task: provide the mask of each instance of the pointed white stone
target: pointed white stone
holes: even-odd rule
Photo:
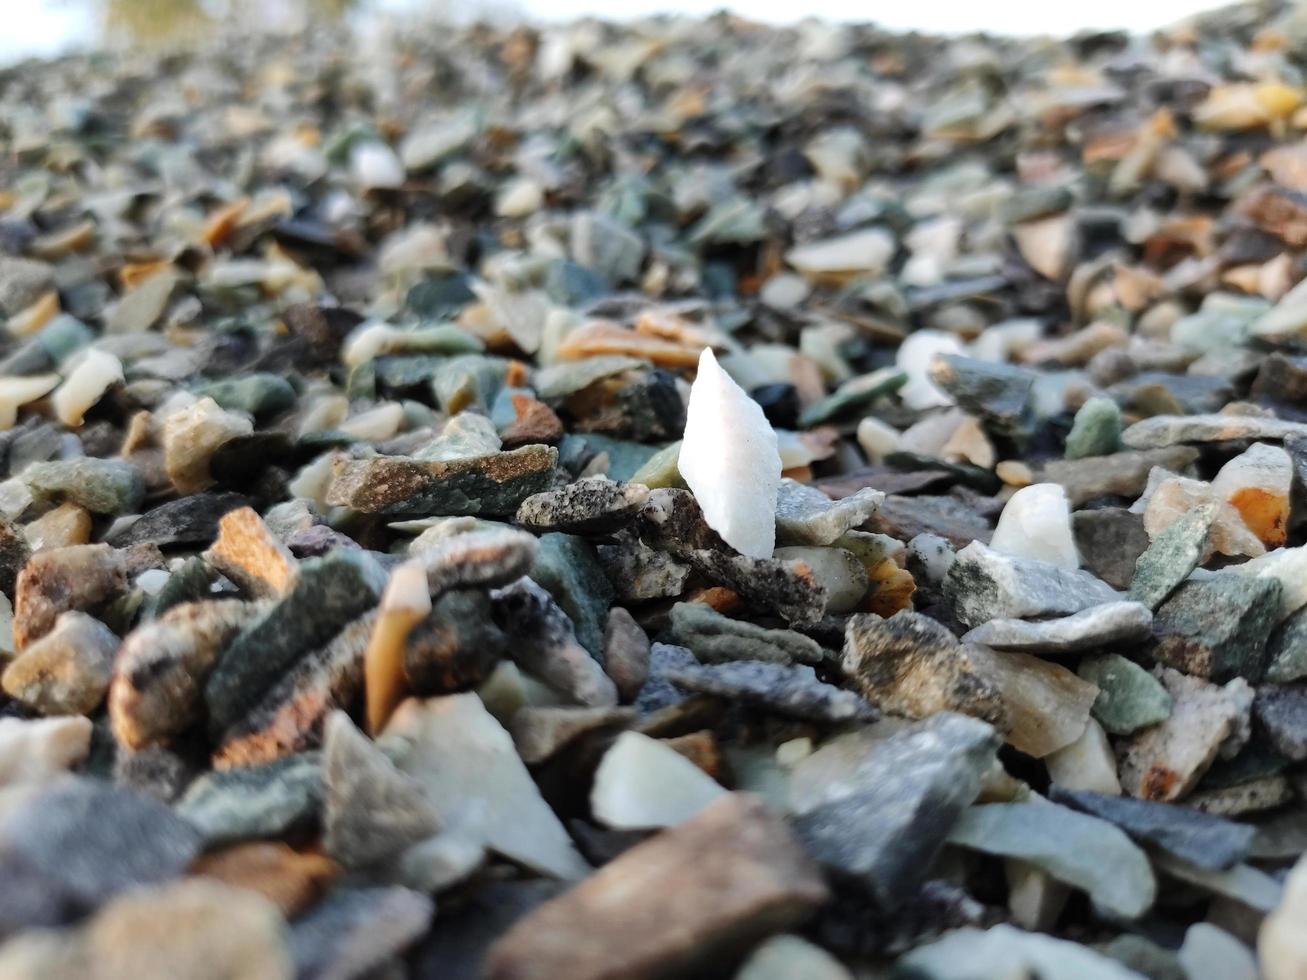
[[[928,329],[915,331],[903,341],[897,352],[896,365],[908,375],[908,381],[899,392],[900,398],[908,407],[919,410],[934,407],[952,405],[955,400],[932,382],[928,374],[933,360],[937,354],[964,354],[963,346],[956,337],[941,331]]]
[[[1014,493],[1005,506],[990,543],[991,549],[1007,555],[1041,560],[1063,568],[1076,569],[1080,564],[1072,529],[1069,504],[1063,488],[1060,484],[1042,483],[1023,488]]]
[[[12,428],[16,422],[19,408],[23,405],[45,396],[59,384],[60,379],[57,374],[46,374],[29,377],[13,376],[0,378],[0,431]]]
[[[679,471],[699,503],[708,524],[731,546],[746,556],[769,559],[775,543],[775,510],[782,468],[776,435],[757,403],[719,367],[711,348],[705,348],[700,358],[696,380],[692,386],[687,413],[687,422],[678,462]]]
[[[120,359],[110,352],[91,347],[77,359],[76,364],[61,386],[54,393],[52,403],[58,418],[69,427],[80,426],[85,412],[96,403],[113,384],[122,382],[124,378],[123,367]]]
[[[703,771],[666,744],[642,734],[628,731],[619,736],[605,754],[596,772],[590,797],[593,814],[609,827],[620,829],[642,829],[672,826],[692,817],[726,791]]]

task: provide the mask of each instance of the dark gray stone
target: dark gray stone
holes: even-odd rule
[[[672,683],[686,690],[725,698],[798,719],[831,724],[856,721],[871,722],[880,717],[876,708],[857,694],[820,681],[811,667],[804,665],[787,665],[754,661],[733,662],[685,667],[668,671],[665,675]]]
[[[316,751],[283,757],[267,764],[211,772],[194,781],[176,806],[177,812],[200,830],[208,846],[260,838],[280,838],[316,824],[324,795],[324,780],[321,754]]]
[[[224,514],[248,505],[249,501],[243,495],[235,493],[199,493],[165,503],[147,512],[123,531],[105,540],[119,548],[135,544],[154,544],[162,548],[183,545],[209,545],[218,534],[218,521]]]
[[[1278,752],[1297,763],[1307,759],[1307,688],[1275,685],[1264,685],[1257,690],[1253,705],[1253,718]]]
[[[396,887],[355,888],[337,891],[296,922],[290,932],[289,944],[298,980],[340,980],[368,976],[404,951],[426,932],[436,909],[431,898],[411,889]]]
[[[1098,509],[1078,511],[1072,514],[1073,533],[1083,566],[1116,589],[1128,589],[1134,577],[1138,559],[1149,546],[1150,539],[1144,527],[1142,515],[1130,513],[1126,508],[1110,507]]]

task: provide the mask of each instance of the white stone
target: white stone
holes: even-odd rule
[[[1012,359],[1012,355],[1039,341],[1043,335],[1043,326],[1040,320],[1033,318],[1020,318],[1001,322],[988,327],[970,344],[969,357],[991,362],[1005,362]]]
[[[411,333],[383,322],[369,322],[360,325],[351,332],[343,345],[341,357],[343,363],[348,367],[355,367],[392,350]]]
[[[664,743],[639,733],[628,731],[620,735],[604,755],[595,774],[590,800],[594,816],[607,826],[617,829],[646,829],[673,826],[689,819],[727,791],[686,758]]]
[[[364,189],[379,188],[396,188],[403,185],[405,178],[405,170],[397,154],[386,144],[376,141],[366,141],[354,144],[350,154],[350,171],[355,181]]]
[[[210,458],[223,444],[239,436],[250,434],[253,430],[252,420],[246,415],[224,410],[211,398],[206,396],[185,408],[167,415],[163,425],[163,442],[167,475],[180,493],[189,494],[204,490],[214,482],[209,471]]]
[[[908,375],[908,381],[899,392],[900,398],[910,408],[920,410],[934,407],[953,405],[953,399],[930,380],[929,372],[933,359],[940,354],[964,354],[963,346],[954,335],[934,330],[918,330],[907,337],[899,347],[896,357],[896,365]]]
[[[885,229],[871,228],[832,238],[798,245],[788,251],[784,257],[792,267],[810,277],[840,276],[844,274],[877,273],[882,272],[896,252],[894,237]]]
[[[54,393],[52,403],[56,414],[60,421],[70,427],[80,426],[85,412],[100,400],[111,386],[124,380],[123,366],[119,358],[107,351],[90,348],[80,356],[61,386]]]
[[[811,287],[802,276],[789,273],[781,273],[769,278],[759,291],[759,300],[769,306],[779,309],[792,309],[804,301],[811,292]]]
[[[1070,887],[1054,878],[1036,865],[1014,858],[1004,860],[1004,868],[1009,890],[1008,905],[1014,921],[1025,929],[1044,931],[1052,928],[1070,896]]]
[[[1008,555],[1041,560],[1062,568],[1077,569],[1080,564],[1072,529],[1069,504],[1063,486],[1052,483],[1041,483],[1022,488],[1014,493],[1004,508],[990,542],[991,549]]]
[[[856,438],[869,463],[879,463],[886,455],[898,451],[900,443],[900,433],[893,427],[872,416],[866,416],[857,425]]]
[[[19,408],[23,405],[45,396],[59,384],[60,379],[58,375],[53,373],[28,377],[15,376],[0,378],[0,431],[12,428],[16,422]]]
[[[1250,559],[1246,562],[1228,567],[1224,572],[1261,577],[1271,577],[1279,580],[1282,586],[1280,605],[1280,618],[1286,618],[1307,603],[1307,545],[1297,547],[1283,548]]]
[[[1179,960],[1190,980],[1258,980],[1257,963],[1250,949],[1228,932],[1209,923],[1201,922],[1189,926],[1179,952]]]
[[[1054,783],[1067,789],[1084,790],[1110,795],[1120,795],[1122,791],[1117,775],[1115,756],[1102,726],[1091,717],[1079,739],[1044,758],[1051,779]]]
[[[1259,932],[1257,944],[1258,957],[1264,980],[1303,980],[1307,975],[1307,856],[1300,858],[1286,879],[1280,903],[1264,921]]]
[[[538,211],[545,203],[545,189],[535,180],[528,177],[519,177],[510,181],[501,188],[495,204],[496,214],[501,217],[516,218],[524,217]]]
[[[338,429],[360,440],[377,441],[392,438],[400,429],[404,420],[404,408],[399,402],[387,402],[366,410],[339,424]]]
[[[685,431],[678,460],[679,471],[696,498],[707,522],[727,544],[746,556],[769,559],[775,543],[775,510],[782,468],[777,439],[760,406],[721,369],[711,349],[706,347],[700,356],[698,373],[690,394]]]
[[[822,980],[852,980],[852,976],[842,964],[823,949],[799,937],[791,935],[780,935],[772,938],[758,946],[735,976],[734,980]]]
[[[23,721],[16,718],[0,718],[0,787],[15,783],[38,781],[57,775],[83,760],[89,751],[92,723],[88,718],[79,715]]]
[[[554,811],[545,802],[505,728],[488,712],[477,694],[471,693],[422,700],[408,699],[395,711],[379,742],[399,768],[423,784],[444,825],[474,829],[486,847],[543,874],[561,878],[580,878],[590,871]]]

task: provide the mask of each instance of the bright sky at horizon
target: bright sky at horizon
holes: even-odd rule
[[[1100,0],[1090,3],[1033,3],[1029,0],[990,0],[982,5],[964,0],[826,0],[804,5],[778,0],[624,0],[619,7],[603,0],[372,0],[372,5],[382,11],[399,13],[428,9],[451,11],[464,20],[476,11],[517,11],[534,20],[560,21],[589,15],[626,19],[662,13],[702,16],[726,8],[748,18],[775,23],[793,22],[811,16],[850,21],[870,21],[891,29],[947,33],[963,33],[983,30],[1003,34],[1070,34],[1079,30],[1123,28],[1138,31],[1149,31],[1221,4],[1221,0]],[[0,64],[28,56],[49,56],[95,43],[98,23],[94,4],[85,0],[21,0],[21,10],[12,10],[4,31],[0,31]],[[289,0],[259,0],[273,10]],[[203,0],[208,6],[219,6],[223,0]]]

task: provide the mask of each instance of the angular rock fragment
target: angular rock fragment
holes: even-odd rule
[[[716,550],[698,550],[690,553],[688,560],[692,567],[706,579],[729,587],[757,609],[778,614],[790,623],[804,624],[819,621],[826,611],[828,597],[824,585],[804,560],[753,559],[742,555],[730,555]]]
[[[317,980],[343,975],[366,975],[382,968],[415,942],[428,928],[435,910],[430,897],[403,887],[340,888],[293,925],[288,943],[296,977]]]
[[[999,650],[1060,655],[1116,644],[1134,644],[1150,637],[1153,617],[1146,607],[1136,602],[1110,602],[1061,618],[1030,622],[1014,619],[995,619],[981,625],[964,634],[963,642],[980,644]]]
[[[528,707],[519,708],[509,721],[509,729],[519,754],[527,765],[537,765],[546,761],[569,744],[591,732],[625,726],[636,719],[636,710],[629,708],[605,707]]]
[[[706,604],[681,602],[672,607],[670,636],[672,641],[693,651],[700,661],[706,663],[745,660],[769,661],[779,663],[795,663],[820,664],[825,657],[821,647],[811,638],[790,630],[770,629],[720,614]]]
[[[674,826],[694,817],[727,791],[695,765],[666,744],[639,733],[627,731],[621,734],[604,754],[596,771],[590,795],[591,810],[596,818],[608,827],[619,829],[644,829]]]
[[[1094,686],[1084,681],[1063,666],[1022,653],[989,651],[983,647],[973,647],[973,657],[999,693],[1006,714],[1005,739],[1020,751],[1037,758],[1042,758],[1077,741],[1082,735],[1098,692]]]
[[[904,611],[886,619],[873,615],[851,616],[846,625],[842,665],[844,672],[865,696],[885,710],[911,718],[926,718],[940,711],[952,711],[980,718],[1005,731],[1010,719],[995,680],[977,660],[974,649],[962,645],[945,627],[921,614]]]
[[[169,478],[180,493],[192,493],[206,489],[216,481],[210,472],[210,461],[221,446],[237,437],[249,435],[254,429],[248,416],[222,410],[212,398],[201,398],[190,406],[172,413],[164,420],[162,438],[165,468]]]
[[[1040,560],[1003,556],[979,542],[973,542],[959,552],[944,581],[944,595],[953,605],[960,621],[974,627],[995,618],[1027,618],[1066,615],[1119,599],[1118,594],[1099,579],[1084,571],[1063,569]]]
[[[787,665],[746,660],[722,663],[680,667],[666,671],[662,676],[679,688],[753,705],[759,709],[794,718],[828,724],[874,721],[879,716],[875,707],[857,694],[820,681],[811,667],[804,665]]]
[[[7,694],[45,715],[74,714],[91,714],[105,696],[112,674],[114,655],[118,648],[118,637],[102,623],[84,613],[73,610],[61,614],[50,632],[31,644],[5,668],[0,684]]]
[[[1072,506],[1077,507],[1095,498],[1114,495],[1135,498],[1145,489],[1151,471],[1157,467],[1176,472],[1182,471],[1199,457],[1197,451],[1188,446],[1168,446],[1163,448],[1139,451],[1122,451],[1109,456],[1086,457],[1074,460],[1050,461],[1038,470],[1038,479],[1063,485]]]
[[[827,890],[817,870],[787,828],[754,797],[729,793],[692,819],[629,850],[568,891],[528,913],[492,946],[484,970],[488,980],[565,976],[586,980],[619,975],[637,980],[690,973],[734,958],[761,939],[803,922],[826,900]],[[633,895],[630,882],[642,883]]]
[[[874,729],[833,740],[797,766],[789,795],[798,833],[810,851],[837,875],[855,880],[870,892],[881,909],[893,909],[906,901],[926,876],[955,820],[980,792],[982,778],[994,763],[999,740],[989,724],[944,711],[884,738],[875,737]]]
[[[511,516],[527,497],[550,488],[558,452],[554,447],[533,445],[510,451],[443,461],[429,461],[406,457],[375,456],[363,459],[338,459],[334,463],[325,498],[328,504],[347,506],[365,513],[393,515],[449,515],[478,514]]]
[[[648,676],[650,651],[649,637],[626,609],[614,606],[610,611],[605,627],[603,649],[603,663],[605,671],[616,685],[620,699],[624,704],[634,701]]]
[[[681,595],[685,590],[690,571],[689,567],[677,561],[665,552],[654,550],[635,538],[619,538],[618,543],[596,545],[597,558],[619,599],[630,602],[638,602]]]
[[[24,469],[21,477],[35,498],[55,502],[71,502],[94,513],[113,515],[136,512],[146,492],[142,475],[134,465],[123,460],[82,457],[82,458],[33,463]]]
[[[298,564],[290,552],[274,535],[254,510],[245,507],[227,512],[218,522],[218,536],[202,556],[204,560],[254,598],[275,598],[286,594],[294,585],[298,575]]]
[[[614,531],[629,524],[648,498],[649,489],[638,483],[624,484],[601,478],[590,478],[575,482],[563,488],[533,495],[524,500],[516,512],[515,523],[537,532],[557,531],[572,534],[598,534]]]
[[[705,348],[699,359],[698,371],[687,410],[686,428],[677,467],[701,506],[705,521],[732,547],[747,557],[769,559],[775,542],[775,518],[781,467],[775,434],[759,407],[718,365],[711,349]]]
[[[318,752],[284,756],[271,762],[209,773],[195,780],[176,805],[176,812],[200,831],[207,846],[264,837],[277,837],[293,834],[317,823],[324,795],[324,783],[321,759]]]
[[[419,696],[454,693],[470,689],[488,678],[508,649],[508,638],[494,621],[494,605],[489,595],[479,589],[456,589],[447,592],[435,601],[426,617],[412,627],[403,644],[403,675],[407,691]]]
[[[1173,700],[1172,709],[1167,721],[1140,731],[1121,747],[1121,781],[1126,793],[1143,799],[1173,802],[1184,797],[1213,763],[1227,739],[1246,740],[1249,714],[1253,700],[1253,691],[1242,678],[1237,678],[1220,687],[1159,665],[1153,672]]]
[[[1128,590],[1136,574],[1137,561],[1149,546],[1150,540],[1141,515],[1133,514],[1123,508],[1104,508],[1095,510],[1081,510],[1071,515],[1076,544],[1083,566],[1115,589]]]
[[[1301,688],[1277,685],[1266,685],[1258,688],[1253,704],[1253,718],[1278,752],[1289,759],[1296,761],[1307,759],[1307,691]]]
[[[1210,578],[1183,582],[1157,610],[1152,626],[1159,639],[1153,654],[1159,661],[1193,675],[1219,681],[1238,675],[1257,681],[1263,672],[1266,642],[1278,619],[1281,591],[1280,583],[1272,578],[1217,575]]]
[[[847,531],[862,526],[876,511],[885,494],[867,488],[833,502],[819,490],[789,479],[781,479],[776,505],[776,542],[781,544],[831,545]]]
[[[1018,929],[1004,924],[985,929],[965,928],[952,932],[942,939],[912,951],[901,960],[901,966],[924,980],[970,980],[1009,975],[1015,976],[1035,974],[1047,980],[1136,980],[1141,975],[1105,955],[1080,944]]]
[[[1205,503],[1187,512],[1158,533],[1145,551],[1139,556],[1129,588],[1129,596],[1154,611],[1180,586],[1207,553],[1209,532],[1217,516],[1218,508],[1215,503]]]
[[[1111,734],[1126,735],[1166,720],[1172,711],[1172,698],[1156,677],[1137,664],[1115,653],[1082,659],[1077,671],[1080,677],[1100,688],[1092,709],[1093,716]]]
[[[15,587],[13,632],[15,647],[20,650],[50,631],[61,613],[70,610],[91,610],[122,592],[129,576],[154,563],[159,553],[150,547],[116,550],[105,544],[71,546],[38,553],[29,560],[19,575]]]

